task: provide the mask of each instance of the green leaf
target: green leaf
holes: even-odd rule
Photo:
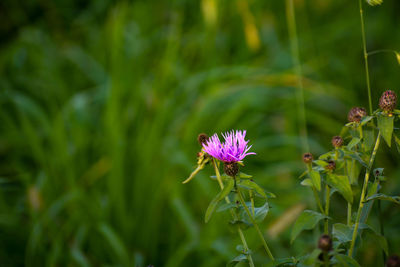
[[[348,153],[350,152],[346,153],[346,155],[353,159],[357,160],[359,163],[365,167],[367,167],[367,165],[362,159],[359,155],[358,153],[354,152]]]
[[[328,165],[329,164],[325,161],[321,160],[315,160],[312,162],[319,166],[324,167]]]
[[[210,219],[217,206],[219,202],[220,201],[230,193],[234,186],[234,182],[233,179],[229,179],[226,184],[223,190],[219,192],[216,196],[211,202],[206,210],[205,219],[206,224]]]
[[[335,257],[339,264],[333,266],[342,267],[360,267],[360,265],[352,258],[346,255],[342,254],[336,254]]]
[[[264,205],[260,207],[256,207],[254,210],[254,217],[257,222],[262,222],[265,218],[268,213],[269,209],[268,201],[267,203],[266,201]]]
[[[355,137],[348,143],[347,148],[350,150],[360,142],[360,138],[356,137]]]
[[[349,242],[352,240],[353,228],[347,225],[339,223],[337,223],[333,225],[332,229],[332,233],[335,238],[337,238],[340,243],[344,243]]]
[[[315,262],[321,253],[322,251],[319,249],[313,249],[315,250],[311,253],[305,256],[304,260],[302,260],[302,263],[307,266],[314,266]]]
[[[353,201],[353,195],[351,187],[349,180],[347,176],[338,175],[329,173],[327,176],[327,183],[332,187],[338,190],[339,193],[345,198],[347,202],[352,203]]]
[[[394,122],[394,116],[390,116],[380,115],[382,116],[378,116],[378,127],[380,131],[382,136],[386,142],[389,147],[391,147],[391,141],[393,132]]]
[[[236,207],[236,203],[225,203],[221,205],[217,208],[216,212],[220,212],[231,209],[231,208],[235,208]]]
[[[372,6],[381,5],[383,2],[383,0],[366,0],[368,4]]]
[[[357,164],[356,160],[352,159],[347,159],[346,165],[347,169],[347,173],[349,177],[351,185],[357,185],[358,183],[358,178],[361,171],[361,168],[359,164]]]
[[[310,178],[308,178],[304,179],[301,183],[301,185],[306,186],[312,187],[313,185],[313,184]]]
[[[270,197],[274,198],[275,196],[274,194],[270,193],[269,192],[267,196],[267,194],[264,190],[264,189],[259,186],[258,184],[251,180],[245,179],[247,180],[242,180],[237,184],[240,186],[246,189],[251,189],[256,190],[254,191],[263,197],[266,198]]]
[[[400,204],[400,196],[388,196],[384,194],[380,193],[379,193],[368,197],[367,198],[365,201],[366,202],[377,199],[389,201],[393,202],[397,204]]]
[[[400,153],[400,138],[398,137],[396,137],[398,136],[394,134],[393,136],[394,136],[396,146],[399,153]]]
[[[252,178],[252,176],[244,173],[242,172],[240,172],[239,175],[240,178],[244,179],[248,179]]]
[[[400,66],[400,53],[396,51],[396,53],[395,51],[397,61]]]
[[[228,262],[226,266],[228,267],[232,267],[236,266],[239,262],[247,262],[248,260],[246,255],[244,254],[240,254],[229,262]]]
[[[312,170],[310,173],[311,180],[314,187],[319,191],[321,190],[321,180],[320,173],[318,171]]]
[[[363,130],[364,139],[364,144],[366,148],[367,151],[371,151],[373,148],[375,142],[375,138],[374,129],[370,128],[368,128]]]
[[[320,220],[324,219],[329,218],[329,217],[323,214],[314,211],[308,210],[306,210],[302,212],[302,213],[297,219],[292,230],[291,235],[291,242],[293,242],[300,233],[304,230],[308,230],[313,229]]]
[[[363,126],[373,119],[373,116],[366,116],[362,118],[360,122],[360,126]]]

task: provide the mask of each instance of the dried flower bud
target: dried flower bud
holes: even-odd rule
[[[349,111],[348,116],[348,121],[351,122],[355,122],[359,123],[363,117],[365,117],[367,114],[366,110],[364,108],[360,107],[354,107]]]
[[[204,133],[201,133],[199,134],[197,139],[200,145],[203,146],[203,144],[207,142],[209,139],[208,135]]]
[[[325,166],[325,169],[332,171],[336,169],[336,165],[335,161],[331,160],[330,161],[329,159],[328,164],[329,165]]]
[[[389,257],[386,263],[386,267],[400,267],[400,257],[396,255],[393,255]]]
[[[342,146],[343,144],[343,138],[339,136],[334,136],[331,141],[331,142],[333,146],[333,147],[338,148]]]
[[[225,162],[224,165],[224,170],[227,175],[232,177],[236,176],[239,170],[239,165],[235,162]]]
[[[397,103],[397,96],[395,92],[390,90],[386,90],[382,95],[379,102],[379,105],[382,110],[389,113],[393,111],[396,107]]]
[[[304,153],[302,157],[303,162],[307,164],[311,163],[313,160],[313,155],[310,153]]]
[[[320,238],[318,242],[318,248],[322,250],[323,252],[327,252],[331,250],[332,248],[332,239],[329,235],[325,234],[323,234]]]

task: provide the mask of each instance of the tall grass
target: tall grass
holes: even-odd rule
[[[182,187],[181,182],[190,171],[198,150],[195,138],[198,132],[214,133],[233,128],[246,128],[258,155],[248,162],[256,179],[281,197],[272,203],[271,216],[261,227],[265,231],[281,220],[285,210],[310,203],[307,192],[298,186],[297,177],[302,167],[298,157],[301,143],[297,125],[298,121],[295,94],[297,78],[293,71],[283,1],[245,1],[248,10],[243,11],[243,1],[210,1],[215,19],[206,20],[208,11],[195,1],[143,1],[129,2],[93,1],[81,6],[75,1],[68,10],[60,2],[26,5],[26,16],[21,15],[19,7],[6,2],[7,23],[2,30],[0,56],[0,119],[0,257],[4,266],[103,266],[220,266],[235,254],[230,243],[239,244],[239,240],[231,236],[222,216],[216,216],[206,228],[200,222],[210,198],[217,189],[207,177],[213,172],[205,169],[189,186]],[[358,6],[334,1],[295,1],[303,70],[304,93],[310,149],[317,154],[330,145],[330,137],[337,134],[349,108],[366,102],[363,71],[359,51],[357,31],[359,20],[353,15]],[[400,44],[400,37],[392,32],[399,24],[397,17],[398,3],[386,1],[385,5],[370,12],[371,23],[365,27],[375,35],[369,46],[381,47],[376,42]],[[399,84],[399,69],[392,57],[370,59],[374,63],[372,97],[375,106],[381,89],[394,88]],[[301,254],[315,245],[310,234],[289,247],[289,226],[273,234],[279,236],[272,243],[278,257]],[[385,226],[391,246],[398,249],[394,239],[399,216],[383,205],[383,214],[392,218]],[[260,252],[256,238],[249,233],[249,246]],[[385,159],[395,169],[399,158],[394,155]],[[391,188],[394,192],[400,189],[394,175]],[[251,38],[259,38],[259,49],[254,42]],[[257,261],[263,258],[262,253],[256,253]],[[368,256],[368,245],[362,250]],[[365,262],[375,262],[371,259],[366,256]]]

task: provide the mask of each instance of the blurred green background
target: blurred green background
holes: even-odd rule
[[[216,182],[208,178],[213,169],[207,167],[188,185],[180,184],[196,166],[196,153],[201,149],[195,140],[199,131],[211,134],[232,129],[246,129],[257,156],[247,157],[243,171],[253,175],[257,182],[278,196],[272,201],[269,215],[261,226],[277,257],[297,256],[310,252],[316,245],[319,232],[303,232],[292,246],[289,241],[291,226],[302,208],[314,208],[310,191],[300,185],[298,177],[303,171],[296,96],[297,82],[290,50],[285,1],[239,0],[199,0],[143,1],[3,0],[0,4],[0,118],[0,266],[7,266],[200,266],[207,267],[222,266],[236,255],[237,236],[227,226],[228,215],[216,214],[208,224],[204,224],[204,211],[219,188]],[[317,155],[330,148],[330,138],[339,133],[350,108],[357,105],[368,107],[362,51],[358,1],[295,0],[300,53],[303,70],[308,137],[312,153]],[[367,41],[368,50],[387,48],[400,50],[400,1],[386,0],[378,7],[365,6]],[[400,68],[393,53],[370,56],[370,66],[373,104],[377,106],[379,96],[386,88],[398,92]],[[388,179],[383,192],[399,195],[399,155],[385,147],[378,154],[378,165],[385,168]],[[399,253],[399,207],[383,202],[385,226],[391,253]],[[374,241],[367,238],[358,254],[362,266],[377,266],[382,254]],[[247,230],[247,235],[258,266],[266,260],[254,230]],[[332,201],[336,217],[345,221],[345,203],[337,194]],[[370,221],[377,227],[375,210]]]

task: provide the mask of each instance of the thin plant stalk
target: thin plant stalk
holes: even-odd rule
[[[269,248],[261,231],[256,221],[251,212],[247,206],[239,188],[239,187],[236,186],[236,182],[235,184],[235,189],[239,198],[239,200],[241,204],[244,208],[251,221],[255,228],[259,236],[260,240],[261,240],[266,251],[271,260],[273,261],[275,260]],[[234,179],[236,179],[235,176]]]
[[[243,247],[247,253],[248,252],[249,252],[249,248],[243,232],[239,225],[238,227],[237,225],[237,230],[241,240]],[[222,191],[224,187],[219,170],[215,159],[213,159],[213,164],[216,175],[217,180],[221,189]],[[254,262],[251,255],[248,253],[246,255],[249,262],[249,266],[251,267],[255,267]],[[231,214],[235,221],[236,219],[237,221],[237,216],[235,213],[235,212],[230,209]],[[231,202],[228,197],[225,197],[225,199],[226,203],[230,204]]]
[[[350,247],[348,254],[351,258],[352,256],[358,231],[361,215],[362,209],[364,205],[364,202],[367,188],[371,169],[374,162],[375,157],[380,144],[380,140],[381,134],[379,131],[378,134],[373,151],[370,158],[369,163],[367,167],[365,175],[364,182],[360,198],[359,208],[358,209],[354,228],[351,242]]]
[[[298,112],[298,116],[300,127],[300,134],[302,143],[302,147],[303,151],[309,151],[309,147],[307,135],[306,115],[305,110],[304,91],[303,80],[302,67],[300,61],[299,49],[297,31],[296,25],[295,12],[293,0],[286,0],[286,15],[288,26],[288,30],[291,48],[291,51],[294,63],[295,71],[297,77],[298,83],[298,90],[296,90],[297,106]]]
[[[325,194],[325,215],[328,216],[329,216],[330,198],[330,189],[329,185],[326,185],[325,192],[326,196]],[[324,232],[325,234],[329,234],[329,220],[330,219],[326,218],[324,224]]]
[[[366,80],[368,93],[369,109],[371,115],[373,111],[372,104],[371,90],[370,83],[369,71],[368,60],[368,55],[366,45],[366,40],[365,29],[363,11],[362,0],[359,0],[359,7],[361,26],[361,32],[362,36],[363,50],[365,64]]]

